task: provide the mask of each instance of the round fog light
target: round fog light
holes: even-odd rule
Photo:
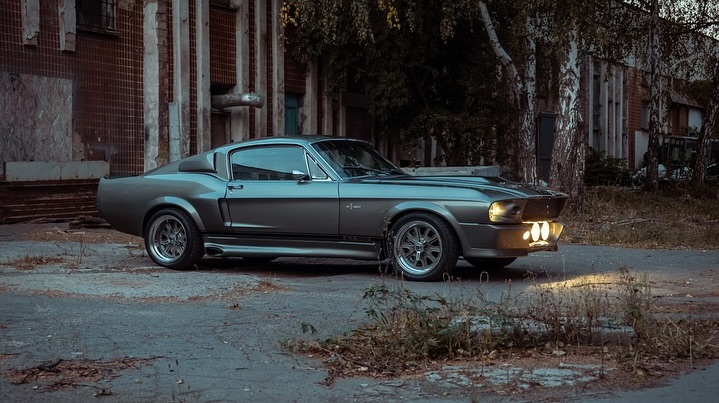
[[[535,242],[539,240],[540,234],[540,228],[539,223],[535,223],[537,222],[533,223],[531,231],[532,241]]]
[[[541,234],[542,240],[548,240],[550,233],[550,226],[548,222],[543,222],[541,228]]]

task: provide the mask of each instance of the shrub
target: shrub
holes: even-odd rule
[[[585,184],[590,185],[625,185],[630,183],[630,174],[626,167],[626,160],[621,158],[607,157],[605,151],[598,151],[590,147],[586,160],[585,171]]]

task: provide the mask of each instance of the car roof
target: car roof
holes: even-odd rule
[[[365,142],[362,140],[343,137],[321,135],[295,135],[291,136],[275,136],[251,139],[224,145],[215,149],[215,151],[228,151],[240,145],[260,145],[283,144],[287,144],[308,145],[324,141],[344,141]]]

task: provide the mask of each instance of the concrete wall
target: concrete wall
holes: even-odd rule
[[[2,171],[0,177],[3,181],[10,182],[51,181],[71,180],[98,179],[109,174],[109,164],[104,161],[82,161],[60,162],[26,161],[21,161],[17,162],[4,162],[2,165]]]

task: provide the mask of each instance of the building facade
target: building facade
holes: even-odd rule
[[[135,175],[171,161],[227,143],[250,138],[286,134],[313,133],[357,137],[374,142],[382,151],[398,159],[399,150],[375,137],[365,96],[349,92],[335,99],[324,92],[320,65],[301,66],[284,47],[287,33],[278,18],[283,0],[0,0],[0,161],[41,161],[46,162],[107,161],[111,175]],[[629,169],[640,169],[647,143],[649,98],[647,78],[641,70],[625,66],[612,66],[588,59],[583,69],[584,120],[590,146],[612,157],[627,159]],[[664,106],[664,134],[690,136],[701,124],[701,108],[682,97],[672,96]],[[551,93],[539,109],[537,121],[540,165],[547,165],[551,155],[554,110]]]
[[[358,126],[366,127],[366,106],[336,101],[323,95],[316,65],[300,66],[284,48],[284,29],[279,22],[280,0],[0,0],[0,133],[3,145],[0,151],[0,161],[108,161],[111,175],[138,174],[171,161],[230,142],[279,134],[318,133],[344,136]]]
[[[612,65],[599,61],[591,61],[585,71],[584,84],[585,94],[585,122],[588,133],[588,145],[596,150],[604,152],[608,157],[626,159],[628,169],[633,171],[642,168],[645,164],[645,154],[648,148],[650,95],[648,74],[640,68],[624,65]],[[679,162],[678,156],[667,155],[672,147],[672,139],[681,138],[690,139],[698,135],[703,123],[704,108],[694,100],[675,89],[685,84],[678,80],[670,80],[665,83],[667,96],[662,97],[663,102],[660,111],[660,144],[662,148],[661,163]],[[690,163],[691,153],[688,149],[683,162]]]

